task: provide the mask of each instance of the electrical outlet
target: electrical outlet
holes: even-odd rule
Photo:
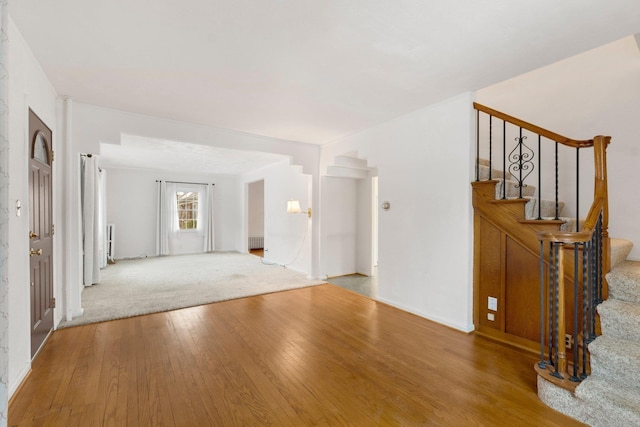
[[[566,334],[565,337],[565,348],[569,351],[572,347],[573,342],[573,338],[570,334]]]
[[[488,309],[493,311],[497,311],[497,298],[489,296],[488,299]]]
[[[495,319],[495,315],[492,313],[487,313],[487,319],[490,321],[494,321]]]

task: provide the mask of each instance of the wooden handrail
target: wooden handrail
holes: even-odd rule
[[[570,147],[577,148],[585,148],[594,146],[594,140],[575,140],[556,133],[522,120],[475,102],[473,104],[475,110],[482,111],[492,116],[493,116],[540,135],[544,137]]]

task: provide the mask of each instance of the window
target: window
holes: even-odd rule
[[[198,228],[198,192],[176,192],[177,202],[178,224],[179,230],[194,230]]]
[[[35,140],[33,149],[33,153],[32,157],[37,160],[45,164],[49,164],[48,145],[45,137],[42,132],[38,132]]]

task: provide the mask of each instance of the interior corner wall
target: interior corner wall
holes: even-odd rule
[[[156,255],[157,180],[167,180],[191,182],[214,183],[214,227],[216,251],[231,251],[240,250],[237,246],[238,236],[241,231],[241,224],[237,220],[240,216],[238,199],[242,196],[238,179],[230,176],[202,175],[162,172],[137,169],[107,168],[107,223],[114,224],[115,233],[114,246],[116,259]]]
[[[633,174],[640,163],[640,152],[637,141],[640,130],[640,122],[637,117],[640,110],[640,53],[633,35],[620,40],[483,89],[477,92],[477,101],[491,107],[571,138],[580,139],[590,139],[597,135],[610,135],[612,139],[607,151],[609,195],[609,236],[632,240],[635,245],[630,255],[631,259],[640,260],[640,223],[635,219],[640,211],[640,199],[634,196],[637,179]],[[584,149],[580,152],[582,181],[580,195],[580,216],[584,217],[593,199],[593,156],[591,150]],[[566,186],[575,188],[574,174],[570,174]],[[565,163],[573,167],[576,162]]]
[[[300,166],[292,165],[287,161],[283,161],[246,174],[242,177],[245,193],[244,199],[245,225],[248,221],[248,197],[247,192],[249,183],[264,179],[264,212],[265,230],[264,241],[265,245],[264,252],[265,262],[278,264],[313,277],[312,254],[313,228],[317,215],[313,203],[312,176],[305,174]],[[286,211],[288,200],[299,200],[303,211],[310,207],[315,211],[311,219],[305,214],[291,214]],[[242,237],[245,249],[247,246],[248,231]]]
[[[4,325],[8,325],[8,390],[11,397],[31,367],[29,248],[28,244],[29,222],[29,197],[28,178],[29,174],[28,111],[30,107],[53,131],[53,149],[58,151],[60,142],[58,138],[56,100],[57,95],[14,23],[10,19],[9,26],[9,151],[9,179],[8,198],[13,203],[9,207],[9,231],[8,235],[9,259],[7,272],[9,280],[8,297],[9,317]],[[63,186],[60,176],[65,167],[64,160],[56,161],[53,166],[54,224],[59,225],[65,209],[58,200]],[[62,279],[60,240],[65,231],[62,227],[58,227],[54,236],[54,294],[59,295]],[[54,324],[60,322],[62,309],[59,307],[54,310]],[[15,201],[21,201],[21,216],[16,216]]]
[[[388,201],[392,207],[387,211],[379,210],[379,259],[378,268],[379,300],[463,331],[472,331],[472,221],[471,188],[473,165],[473,143],[475,132],[472,110],[472,94],[465,93],[435,105],[397,118],[388,122],[349,136],[322,147],[320,171],[324,171],[335,156],[355,151],[378,171],[379,203]]]

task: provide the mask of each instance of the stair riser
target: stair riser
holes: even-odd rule
[[[626,407],[620,406],[603,399],[589,399],[581,421],[592,427],[611,427],[616,426],[620,427],[627,426],[640,426],[640,414]]]
[[[633,247],[633,242],[624,239],[616,238],[610,238],[611,248],[611,268],[612,270],[619,264],[625,261],[627,257],[631,251]],[[636,294],[640,297],[640,290]]]
[[[591,426],[596,427],[627,426],[636,426],[640,425],[640,413],[636,410],[631,409],[625,404],[617,405],[604,399],[599,395],[591,396],[590,391],[581,392],[582,385],[576,389],[576,396],[568,391],[554,385],[538,376],[538,394],[540,398],[544,403],[560,412],[578,420]]]
[[[626,363],[623,357],[609,357],[607,356],[601,357],[591,354],[591,374],[593,378],[606,379],[612,386],[619,385],[640,392],[640,364],[632,365]]]
[[[492,168],[491,174],[491,178],[489,178],[489,170],[488,166],[486,166],[480,165],[479,170],[479,180],[484,181],[484,180],[495,179],[502,179],[504,174],[501,170],[493,169]],[[511,175],[507,172],[507,180],[511,179]]]
[[[556,213],[555,208],[555,202],[548,200],[541,200],[541,209],[540,216],[543,218],[555,218]],[[538,200],[532,197],[525,206],[525,215],[526,219],[538,219]],[[560,215],[562,211],[564,204],[563,202],[558,202],[558,215]]]
[[[620,263],[617,267],[606,276],[609,287],[609,298],[640,304],[640,261],[625,261]]]
[[[605,302],[598,307],[598,312],[600,316],[603,336],[622,339],[640,343],[640,315],[639,310],[631,302],[629,307],[635,309],[632,311],[622,312],[616,309],[611,309]]]
[[[520,189],[515,182],[511,181],[507,181],[506,186],[506,198],[513,198],[520,197]],[[522,197],[533,197],[535,194],[535,190],[536,190],[534,186],[523,186],[522,189]],[[499,181],[496,185],[496,199],[501,199],[503,196],[503,181]]]
[[[623,322],[618,320],[610,320],[606,321],[602,320],[602,333],[606,335],[614,338],[627,339],[636,342],[640,342],[640,332],[636,331],[632,332],[632,327],[638,328],[639,323],[635,323],[635,326],[631,325],[628,321]],[[637,319],[637,322],[640,322],[640,319]]]

